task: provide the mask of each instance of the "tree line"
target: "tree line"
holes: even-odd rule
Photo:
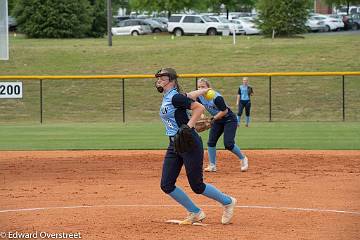
[[[95,37],[104,37],[107,30],[107,25],[106,0],[8,0],[10,12],[16,19],[21,32],[32,38],[72,38]],[[260,28],[265,35],[288,36],[304,32],[305,30],[305,23],[309,13],[314,4],[314,0],[203,0],[112,0],[114,15],[119,7],[128,9],[130,11],[166,12],[169,16],[173,13],[180,12],[186,10],[195,10],[201,12],[211,11],[216,13],[234,11],[248,11],[255,7],[258,12],[258,23]],[[360,3],[360,0],[324,0],[329,4],[348,5]]]

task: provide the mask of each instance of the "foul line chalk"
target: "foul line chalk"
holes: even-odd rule
[[[146,205],[136,204],[125,205],[117,204],[119,205],[88,205],[70,206],[48,207],[28,208],[12,209],[8,209],[0,210],[0,213],[18,212],[35,211],[53,210],[60,209],[71,209],[92,208],[107,208],[136,207],[152,208],[155,207],[182,207],[179,205],[154,205],[144,204]],[[360,212],[356,211],[340,210],[325,209],[311,208],[287,207],[265,206],[247,205],[242,206],[236,206],[236,208],[262,209],[282,210],[293,211],[321,212],[330,213],[337,213],[355,215],[359,215],[360,217]],[[203,207],[219,207],[219,205],[200,205]]]

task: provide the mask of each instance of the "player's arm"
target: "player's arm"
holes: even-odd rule
[[[202,89],[196,90],[185,94],[187,94],[187,98],[188,97],[194,100],[195,101],[199,96],[203,95],[209,90],[211,89],[209,88],[205,89]]]
[[[219,110],[220,110],[213,118],[214,120],[218,120],[221,119],[228,113],[228,109],[226,105],[223,97],[221,96],[219,96],[214,99],[214,103]]]
[[[202,114],[203,114],[205,107],[201,104],[197,102],[186,96],[184,95],[186,94],[176,94],[172,99],[172,104],[177,108],[189,109],[192,110],[191,118],[190,119],[187,124],[190,128],[194,127],[196,122],[200,119]]]
[[[219,111],[213,118],[214,120],[218,120],[223,118],[228,112],[228,109],[224,110],[226,111]]]
[[[193,128],[194,127],[196,122],[200,119],[205,109],[205,107],[201,104],[197,102],[192,102],[190,108],[192,110],[192,114],[190,119],[188,123],[186,124],[191,128]]]
[[[236,105],[239,105],[240,101],[241,92],[241,88],[239,86],[238,93],[236,101]]]

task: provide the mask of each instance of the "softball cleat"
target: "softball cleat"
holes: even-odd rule
[[[241,171],[244,172],[248,170],[248,159],[245,155],[244,159],[241,160]]]
[[[203,170],[205,170],[205,172],[216,172],[216,166],[211,164]]]
[[[222,224],[229,224],[233,216],[235,207],[237,202],[236,198],[230,197],[232,201],[230,204],[222,206],[224,207],[222,218],[221,221]]]
[[[206,216],[205,214],[201,209],[200,212],[197,213],[189,212],[188,216],[184,220],[179,223],[179,225],[190,225],[195,223],[200,222],[204,219],[206,218]]]

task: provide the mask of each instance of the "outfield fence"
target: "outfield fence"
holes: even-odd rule
[[[88,122],[99,121],[104,122],[129,121],[149,121],[158,118],[158,110],[161,98],[154,88],[155,75],[96,75],[92,76],[0,76],[0,82],[23,82],[23,96],[19,99],[8,99],[0,98],[0,122],[27,122],[31,121],[48,122]],[[236,113],[235,101],[238,88],[242,81],[242,77],[248,77],[255,93],[252,99],[252,117],[258,121],[360,121],[360,72],[275,72],[273,73],[221,73],[179,74],[181,84],[185,91],[190,91],[196,87],[198,78],[205,77],[211,81],[215,90],[219,90],[232,110]],[[89,80],[94,80],[90,84]]]

